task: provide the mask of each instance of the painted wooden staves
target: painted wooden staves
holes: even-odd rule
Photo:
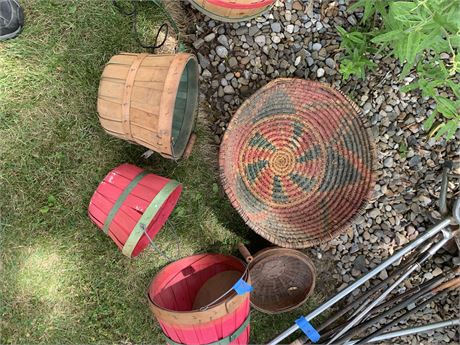
[[[268,84],[243,103],[233,117],[224,135],[220,150],[220,166],[222,183],[231,202],[249,226],[256,232],[273,243],[286,248],[305,248],[327,241],[347,230],[366,205],[373,188],[374,147],[367,129],[359,115],[360,111],[357,106],[339,91],[326,84],[299,79],[285,79],[281,78]]]
[[[222,291],[227,289],[220,289],[219,278],[224,286],[228,283],[236,285],[232,279],[237,282],[250,283],[244,263],[235,257],[219,254],[199,254],[181,259],[166,266],[154,277],[148,293],[150,309],[161,326],[164,333],[166,343],[171,345],[192,344],[244,345],[248,344],[250,331],[249,316],[250,306],[249,293],[237,288],[226,295],[222,295]],[[203,289],[217,294],[210,299],[215,301],[207,306],[197,308],[197,299],[202,299]],[[212,286],[207,286],[210,281]]]
[[[148,172],[131,164],[123,164],[110,172],[99,185],[91,198],[88,210],[89,217],[99,228],[115,242],[124,255],[131,257],[135,257],[144,249],[160,230],[173,210],[181,194],[182,188],[180,183]]]
[[[249,20],[258,16],[259,16],[270,9],[277,0],[189,0],[192,6],[211,18],[224,22],[236,22]]]
[[[116,137],[136,143],[159,153],[166,158],[177,159],[190,151],[194,141],[192,134],[197,113],[199,88],[198,83],[198,64],[194,55],[183,53],[168,55],[137,54],[123,53],[112,57],[105,67],[100,81],[97,104],[100,123],[106,132]]]

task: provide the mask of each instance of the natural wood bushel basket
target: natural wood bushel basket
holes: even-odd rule
[[[161,55],[123,53],[112,57],[105,67],[100,81],[97,105],[100,123],[106,132],[119,138],[133,142],[146,147],[168,158],[177,159],[190,150],[194,140],[190,140],[196,117],[199,91],[198,82],[198,64],[194,55],[183,53],[168,55]]]

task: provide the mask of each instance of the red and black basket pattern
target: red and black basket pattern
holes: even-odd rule
[[[233,205],[252,229],[273,243],[282,246],[292,248],[305,248],[328,240],[345,231],[364,206],[373,187],[374,148],[367,131],[358,115],[359,108],[339,91],[326,84],[298,79],[278,79],[263,87],[244,103],[233,117],[224,136],[220,153],[220,166],[223,185]]]

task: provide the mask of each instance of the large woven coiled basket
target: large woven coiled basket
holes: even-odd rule
[[[220,165],[222,182],[229,199],[249,226],[260,235],[277,245],[290,248],[305,248],[331,239],[347,229],[366,204],[373,185],[374,146],[359,116],[359,108],[339,91],[326,84],[298,79],[278,79],[268,84],[243,103],[232,119],[222,141],[220,152]]]

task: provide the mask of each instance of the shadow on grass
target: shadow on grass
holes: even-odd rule
[[[184,191],[168,223],[155,240],[170,256],[176,255],[176,244],[180,245],[180,257],[202,252],[224,252],[240,257],[236,250],[236,244],[243,239],[254,252],[268,244],[249,229],[233,208],[219,186],[216,146],[210,143],[211,134],[202,119],[198,127],[198,143],[189,160],[173,162],[156,155],[147,160],[140,158],[145,149],[111,137],[103,132],[97,119],[96,108],[97,89],[102,68],[112,55],[122,51],[139,51],[133,40],[127,19],[114,10],[110,2],[35,0],[24,3],[27,20],[25,30],[17,39],[1,44],[0,68],[1,166],[3,173],[1,207],[2,211],[1,246],[1,343],[110,343],[114,342],[159,343],[163,341],[158,324],[154,321],[147,306],[146,292],[153,277],[168,261],[149,248],[133,261],[124,257],[110,240],[87,218],[87,206],[94,190],[107,173],[120,164],[127,162],[146,168],[159,175],[175,179],[184,184]],[[273,317],[254,312],[252,341],[259,342],[270,338],[294,319],[293,314]]]

